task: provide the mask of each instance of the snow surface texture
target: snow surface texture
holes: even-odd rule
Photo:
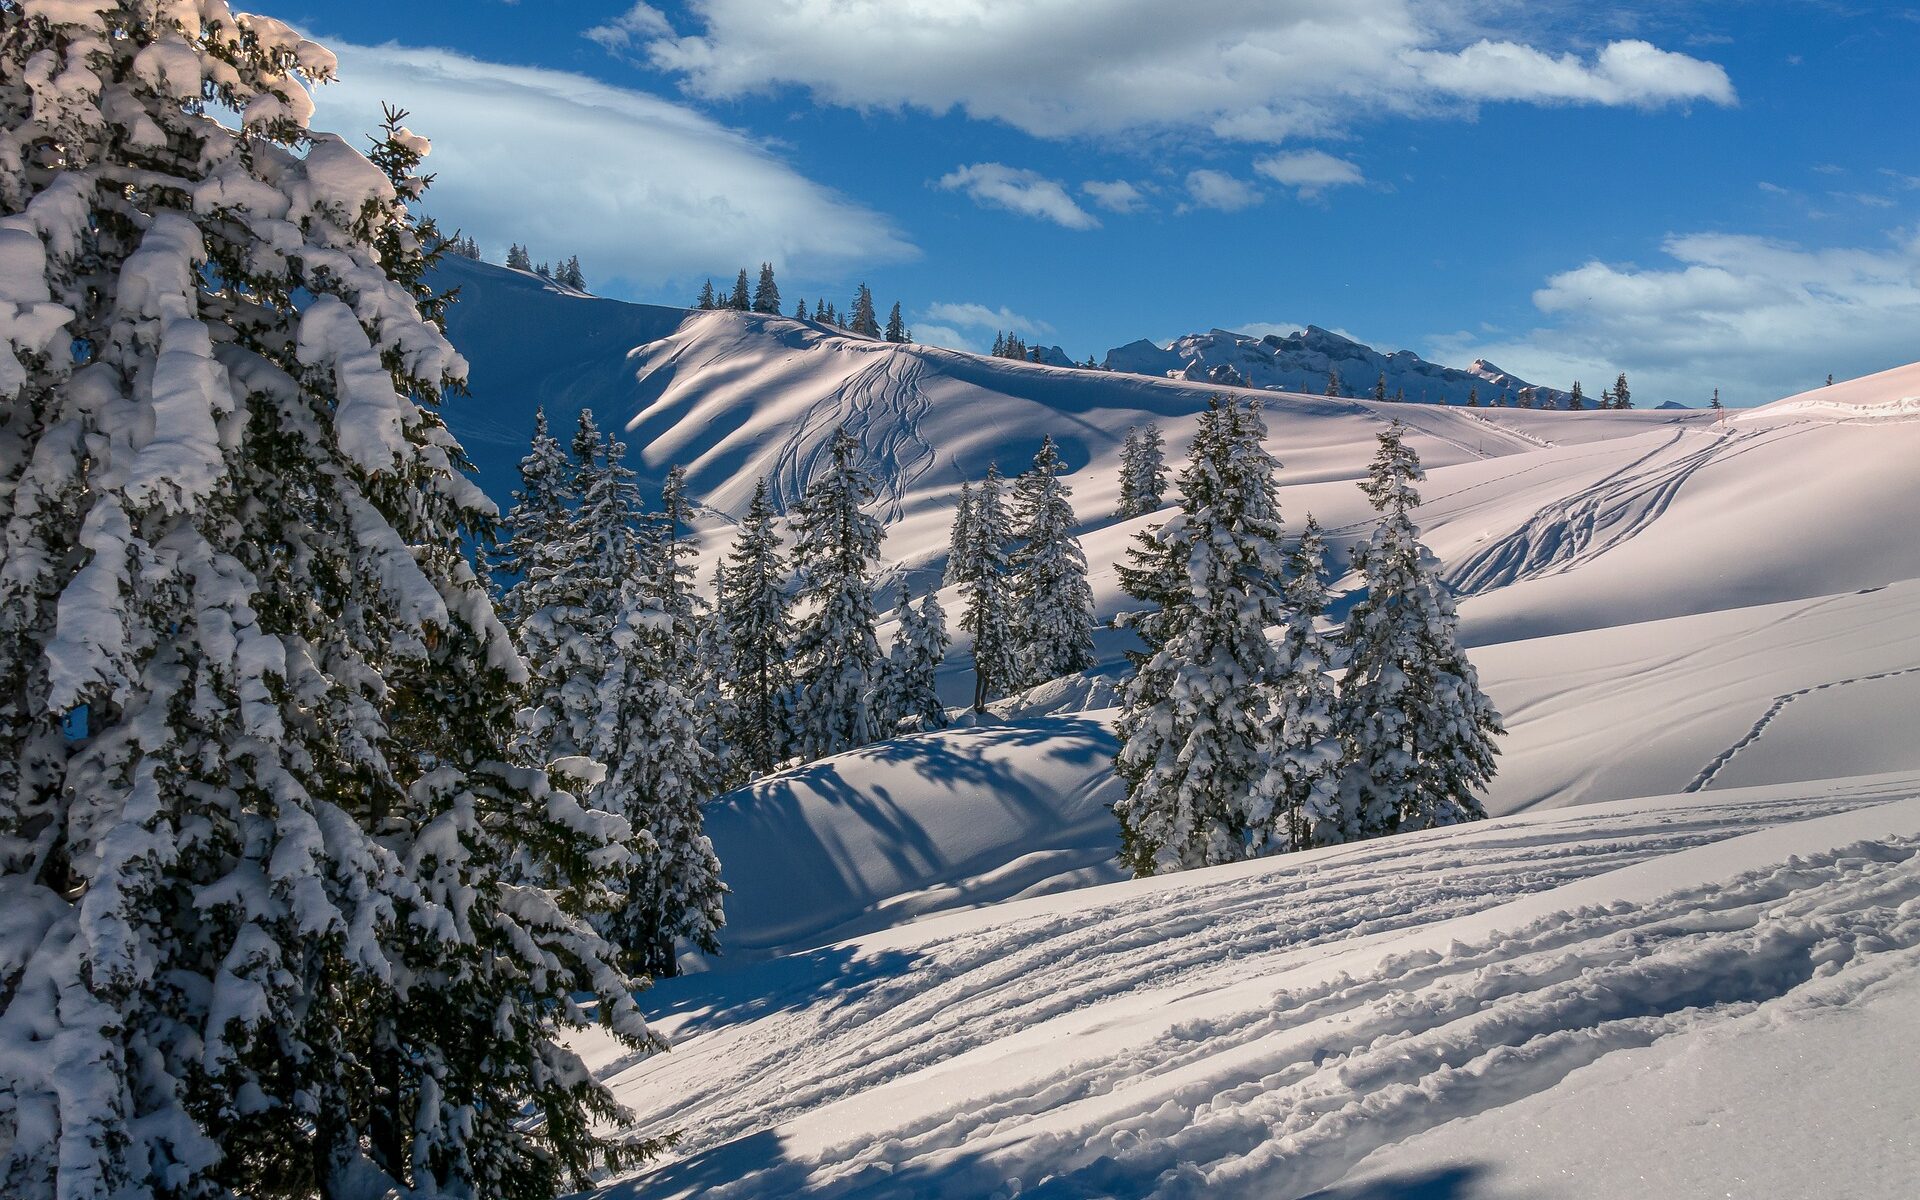
[[[1900,1196],[1920,1158],[1913,1078],[1886,1069],[1887,1044],[1832,1035],[1829,1022],[1849,1019],[1892,1031],[1912,1008],[1920,953],[1920,798],[1920,779],[1908,776],[1578,808],[1075,892],[940,918],[748,968],[679,980],[652,996],[675,1052],[608,1073],[645,1128],[686,1130],[677,1158],[616,1193],[638,1196],[1308,1196],[1352,1176],[1375,1187],[1330,1195],[1406,1195],[1448,1173],[1499,1180],[1513,1195],[1718,1195],[1727,1178],[1657,1148],[1741,1100],[1671,1079],[1672,1052],[1705,1056],[1729,1080],[1761,1078],[1778,1094],[1824,1080],[1818,1128],[1851,1131],[1845,1139],[1795,1137],[1792,1169],[1749,1195],[1816,1195],[1791,1183],[1849,1178],[1848,1195]],[[1614,1144],[1575,1132],[1597,1115],[1569,1105],[1597,1084],[1673,1113],[1653,1139]],[[1808,1110],[1775,1102],[1708,1138],[1719,1164],[1740,1164],[1777,1134],[1804,1134]],[[1568,1129],[1540,1162],[1505,1137],[1429,1133],[1462,1118],[1523,1132],[1530,1100]],[[1769,1030],[1783,1027],[1824,1054],[1776,1061]],[[1600,1128],[1630,1131],[1648,1123],[1632,1109],[1608,1109]],[[1855,1065],[1887,1093],[1843,1086]]]
[[[1289,529],[1318,516],[1338,574],[1371,516],[1355,484],[1386,421],[1400,419],[1430,472],[1416,518],[1461,599],[1462,636],[1510,731],[1484,825],[1143,882],[1120,881],[1112,816],[1111,709],[1124,636],[1100,633],[1097,668],[997,704],[987,720],[865,748],[766,779],[714,805],[708,821],[732,887],[725,955],[643,997],[677,1049],[638,1065],[587,1044],[650,1132],[687,1131],[673,1158],[619,1188],[637,1195],[1453,1196],[1732,1195],[1903,1195],[1920,1161],[1916,1087],[1886,1050],[1912,1040],[1920,862],[1920,542],[1905,533],[1920,524],[1920,366],[1733,413],[1495,411],[1262,393]],[[1153,516],[1116,520],[1118,449],[1129,425],[1158,421],[1176,463],[1213,385],[890,346],[784,318],[619,306],[475,267],[452,336],[474,364],[475,397],[448,403],[452,426],[501,430],[501,449],[469,440],[496,496],[542,401],[557,424],[584,402],[627,430],[644,476],[686,463],[691,493],[707,502],[706,551],[724,543],[762,473],[788,508],[844,422],[882,478],[883,597],[939,585],[956,490],[992,463],[1017,472],[1050,433],[1067,461],[1099,619],[1127,606],[1110,566]],[[971,694],[968,639],[960,631],[940,681],[949,704]]]

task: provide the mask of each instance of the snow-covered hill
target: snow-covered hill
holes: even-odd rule
[[[1384,1196],[1817,1195],[1820,1181],[1846,1177],[1850,1195],[1899,1197],[1920,1165],[1919,1095],[1883,1052],[1920,1016],[1920,740],[1920,538],[1920,365],[1734,413],[1498,411],[1262,392],[1288,522],[1319,516],[1341,561],[1370,518],[1356,483],[1384,424],[1401,420],[1429,470],[1417,519],[1457,591],[1470,652],[1510,731],[1484,825],[1143,882],[1124,881],[1114,859],[1111,687],[1097,678],[1059,683],[978,726],[892,740],[773,777],[714,804],[708,820],[733,890],[724,956],[644,997],[678,1048],[644,1063],[600,1058],[648,1132],[687,1131],[674,1156],[621,1187],[632,1195]],[[1101,617],[1125,605],[1111,566],[1150,518],[1115,521],[1117,447],[1129,424],[1158,420],[1177,456],[1214,383],[1078,370],[878,343],[789,319],[648,308],[570,295],[479,265],[451,265],[466,291],[451,332],[474,366],[473,393],[446,406],[495,496],[505,496],[537,402],[563,423],[584,403],[625,431],[647,476],[684,463],[718,542],[763,474],[790,503],[835,427],[853,428],[881,478],[889,572],[920,587],[938,583],[955,489],[992,462],[1016,471],[1048,433],[1063,444]],[[955,702],[970,688],[962,638],[942,678]],[[1795,1138],[1803,1110],[1778,1096],[1820,1104],[1821,1139]],[[1107,632],[1094,676],[1117,669],[1123,637]]]
[[[1568,401],[1565,392],[1528,383],[1481,359],[1462,370],[1428,362],[1409,350],[1386,353],[1316,325],[1287,335],[1270,334],[1259,338],[1219,329],[1179,337],[1164,348],[1144,339],[1109,351],[1103,365],[1109,370],[1182,379],[1187,381],[1323,395],[1336,375],[1343,396],[1370,396],[1382,385],[1387,396],[1412,403],[1466,405],[1475,399],[1483,406],[1513,406],[1524,388],[1535,387],[1535,402],[1541,407],[1561,407]]]

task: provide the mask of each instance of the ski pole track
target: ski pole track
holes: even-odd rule
[[[1908,667],[1826,682],[1776,696],[1757,722],[1738,740],[1714,758],[1682,791],[1694,794],[1707,788],[1738,754],[1760,738],[1766,730],[1793,701],[1812,694],[1853,684],[1874,681],[1920,673],[1920,667]]]
[[[1888,797],[1866,795],[1738,804],[1566,819],[1543,825],[1518,824],[1446,853],[1409,841],[1382,843],[1295,869],[1184,887],[1075,914],[1040,916],[930,942],[919,948],[910,971],[876,975],[781,1017],[729,1028],[734,1042],[725,1068],[704,1076],[699,1095],[675,1099],[665,1112],[642,1116],[642,1130],[685,1129],[681,1152],[694,1152],[773,1126],[1048,1020],[1138,993],[1248,977],[1250,959],[1279,966],[1317,948],[1459,916],[1662,854]],[[1179,1071],[1222,1051],[1300,1028],[1312,1015],[1298,1005],[1279,1004],[1207,1021],[1106,1062],[1079,1062],[1035,1087],[1026,1087],[888,1143],[957,1146],[1073,1098],[1103,1095],[1148,1075]],[[1383,977],[1375,989],[1403,990],[1404,975]],[[1579,936],[1570,929],[1541,931],[1540,939]],[[1296,1061],[1284,1069],[1318,1078]],[[865,1152],[854,1146],[849,1167]]]
[[[1893,839],[1748,873],[1732,883],[1682,891],[1649,905],[1611,905],[1553,916],[1485,943],[1401,954],[1354,978],[1343,975],[1274,996],[1259,1009],[1176,1025],[1147,1052],[1068,1064],[1022,1088],[931,1114],[877,1142],[866,1139],[828,1148],[809,1167],[807,1195],[911,1197],[935,1183],[947,1194],[989,1194],[1016,1171],[1035,1186],[999,1192],[1027,1196],[1297,1196],[1332,1183],[1374,1149],[1448,1121],[1535,1094],[1607,1053],[1650,1044],[1665,1035],[1735,1019],[1781,999],[1841,1003],[1895,968],[1911,969],[1920,940],[1920,842]],[[720,1196],[780,1194],[794,1182],[777,1171],[715,1191]],[[1096,1097],[1084,1119],[1062,1123],[1063,1106]],[[1795,993],[1817,982],[1818,997]],[[940,1157],[964,1146],[971,1157]]]
[[[1727,435],[1669,461],[1654,461],[1675,443],[1667,444],[1601,478],[1576,495],[1555,500],[1532,515],[1515,530],[1473,552],[1446,572],[1448,583],[1461,595],[1474,595],[1524,580],[1563,573],[1624,544],[1661,518],[1687,481],[1709,463],[1722,463],[1764,445],[1805,431],[1780,428]]]

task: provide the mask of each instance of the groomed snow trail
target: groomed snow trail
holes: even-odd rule
[[[1442,1122],[1541,1091],[1597,1057],[1823,987],[1912,963],[1920,936],[1920,839],[1905,836],[1766,866],[1637,904],[1580,901],[1579,883],[1720,841],[1913,795],[1914,779],[1890,779],[1788,795],[1775,789],[1599,806],[997,906],[723,974],[674,981],[649,996],[678,1048],[611,1076],[647,1132],[684,1129],[680,1160],[633,1181],[636,1195],[786,1196],[1300,1196],[1331,1184],[1369,1152]],[[1408,937],[1436,924],[1529,898],[1542,909],[1498,937],[1405,948]],[[1556,912],[1549,892],[1571,886],[1576,898]]]

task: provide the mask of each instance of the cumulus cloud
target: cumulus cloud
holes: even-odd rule
[[[1070,229],[1083,230],[1099,227],[1100,222],[1072,199],[1063,184],[1031,170],[1010,167],[995,161],[962,166],[938,180],[940,188],[963,192],[978,204],[1005,209],[1022,215],[1050,221]]]
[[[1185,181],[1190,200],[1190,207],[1232,212],[1255,206],[1264,200],[1262,193],[1251,183],[1221,171],[1210,169],[1200,169],[1189,172]]]
[[[1736,102],[1726,71],[1714,63],[1633,40],[1611,42],[1589,55],[1536,47],[1517,29],[1497,38],[1454,0],[1186,0],[1175,13],[1160,0],[1036,0],[1000,5],[949,0],[690,0],[695,33],[657,36],[647,45],[648,58],[698,96],[724,99],[787,85],[808,89],[820,102],[862,109],[916,108],[1001,121],[1041,137],[1062,137],[1160,129],[1207,129],[1219,136],[1269,142],[1328,133],[1375,113],[1461,113],[1487,101],[1641,106]],[[1526,7],[1504,4],[1498,11],[1520,19]]]
[[[762,143],[677,103],[565,72],[500,65],[441,50],[328,42],[340,58],[340,81],[318,88],[316,126],[351,135],[378,125],[381,101],[405,97],[411,127],[433,139],[429,168],[438,175],[426,205],[444,225],[474,235],[497,260],[511,240],[528,244],[537,258],[579,254],[596,288],[619,281],[645,292],[743,263],[769,259],[802,272],[912,257],[918,252],[884,216],[802,175]]]
[[[1116,213],[1131,213],[1145,206],[1145,196],[1139,187],[1125,180],[1103,181],[1090,180],[1081,183],[1081,191],[1100,207]]]
[[[1315,198],[1329,188],[1364,183],[1364,174],[1356,164],[1319,150],[1309,150],[1278,154],[1257,160],[1254,164],[1255,171],[1281,184],[1295,188],[1300,197]]]
[[[649,3],[636,3],[626,12],[603,24],[591,26],[582,35],[613,52],[621,52],[658,38],[671,37],[674,32],[666,17]]]
[[[1830,372],[1845,378],[1914,360],[1913,330],[1920,327],[1920,235],[1910,230],[1891,235],[1879,246],[1816,249],[1764,237],[1724,233],[1675,235],[1661,245],[1671,263],[1649,268],[1592,261],[1552,276],[1532,299],[1549,324],[1495,345],[1464,335],[1441,339],[1456,356],[1484,355],[1523,376],[1563,386],[1573,378],[1606,378],[1623,368],[1648,384],[1639,393],[1651,399],[1702,403],[1716,385],[1738,403],[1758,403],[1815,386]]]

